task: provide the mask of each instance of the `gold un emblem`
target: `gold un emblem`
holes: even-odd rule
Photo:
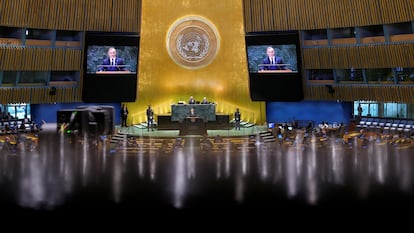
[[[168,31],[167,40],[167,49],[170,56],[176,64],[188,69],[196,69],[204,67],[210,64],[214,59],[218,53],[220,42],[217,30],[216,30],[215,26],[206,19],[196,16],[188,16],[178,20],[172,25]]]

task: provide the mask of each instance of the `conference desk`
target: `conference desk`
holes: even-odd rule
[[[194,108],[197,117],[198,117],[204,120],[205,122],[210,121],[216,121],[216,104],[172,104],[171,107],[171,121],[177,121],[182,122],[185,118],[189,117],[190,109]]]

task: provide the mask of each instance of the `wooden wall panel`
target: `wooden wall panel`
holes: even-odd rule
[[[88,28],[89,30],[96,31],[110,31],[110,30],[112,26],[112,22],[111,18],[113,17],[112,15],[113,1],[111,0],[88,0],[90,1],[85,1],[86,3],[85,10],[87,20],[85,20],[85,28]]]
[[[411,97],[414,95],[414,88],[408,85],[392,86],[383,86],[361,85],[333,85],[334,90],[333,94],[328,93],[327,88],[323,85],[319,85],[317,86],[307,86],[304,91],[306,100],[331,100],[352,101],[361,100],[368,101],[391,102],[401,102],[405,103],[414,104],[414,98]]]
[[[28,2],[28,8],[27,21],[26,26],[29,28],[39,28],[39,26],[42,25],[40,28],[42,28],[47,27],[50,21],[54,21],[55,20],[50,18],[50,14],[52,9],[50,8],[51,3],[50,1],[38,0],[32,0]],[[49,9],[47,10],[40,10],[42,9]]]
[[[1,7],[0,16],[0,21],[2,25],[12,25],[18,27],[24,27],[26,24],[28,16],[28,9],[29,1],[25,0],[2,0],[1,3],[2,9]]]
[[[399,22],[406,22],[414,19],[414,1],[410,0],[308,0],[293,0],[289,1],[281,0],[264,0],[260,1],[252,0],[243,0],[244,4],[245,20],[245,32],[275,31],[292,29],[303,30],[327,28],[335,28],[355,26],[360,26],[384,24]],[[273,15],[275,19],[273,23],[269,25],[268,17]]]
[[[23,87],[21,88],[1,88],[0,104],[21,103],[30,103],[34,104],[41,103],[51,103],[58,102],[62,103],[81,102],[81,93],[78,88],[74,87],[57,87],[56,91],[56,95],[50,95],[50,87]]]
[[[0,70],[13,71],[21,70],[22,71],[57,71],[61,70],[80,71],[82,67],[82,50],[78,49],[65,48],[60,48],[56,49],[52,48],[16,48],[0,47],[0,56],[1,60],[0,65]]]
[[[140,14],[141,5],[141,1],[131,0],[119,0],[115,1],[114,0],[112,15],[118,17],[112,17],[113,22],[112,23],[111,31],[119,31],[134,32],[139,31],[139,27],[141,19]]]
[[[309,48],[303,48],[303,65],[304,69],[314,69],[325,68],[329,69],[340,68],[348,68],[352,66],[356,68],[375,68],[398,67],[414,67],[414,44],[392,44],[388,45],[369,45],[342,47]],[[315,59],[317,57],[320,59]]]
[[[312,11],[305,10],[307,9],[303,6],[306,5],[307,0],[298,0],[296,5],[298,10],[297,13],[297,15],[289,15],[290,18],[298,16],[299,18],[300,16],[300,21],[299,28],[314,28],[313,21],[311,21],[311,17],[314,15],[309,13]],[[281,19],[286,21],[289,19]],[[310,7],[312,7],[311,5]]]
[[[67,0],[61,1],[52,1],[52,5],[56,10],[56,15],[53,16],[61,20],[56,20],[51,24],[49,26],[54,29],[67,30],[77,30],[81,31],[81,30],[85,29],[85,21],[89,21],[85,16],[85,4],[90,1]]]
[[[45,29],[71,30],[78,31],[109,31],[132,32],[139,32],[141,21],[141,0],[58,0],[0,0],[0,25],[4,26],[23,27]]]

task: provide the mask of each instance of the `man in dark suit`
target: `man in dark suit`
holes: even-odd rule
[[[357,109],[358,113],[357,120],[360,121],[361,119],[363,110],[361,105],[359,102]]]
[[[263,66],[261,66],[260,70],[290,70],[284,65],[280,65],[283,64],[284,64],[283,58],[281,57],[276,56],[274,48],[268,46],[266,52],[267,56],[262,62]]]
[[[240,112],[238,108],[237,107],[235,114],[234,112],[235,126],[235,130],[240,130],[241,112],[240,114]]]
[[[147,131],[149,131],[151,127],[151,132],[152,130],[153,132],[153,127],[154,113],[150,105],[149,105],[146,111],[147,119]]]
[[[108,57],[103,60],[102,65],[100,70],[103,71],[120,71],[124,70],[124,62],[122,58],[118,57],[117,58],[117,53],[115,48],[114,47],[110,47],[108,50]]]
[[[196,104],[196,102],[194,98],[192,97],[194,96],[190,96],[189,102],[187,103],[192,104]]]

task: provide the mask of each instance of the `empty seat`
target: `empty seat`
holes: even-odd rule
[[[378,132],[383,132],[383,130],[385,126],[386,122],[387,124],[387,119],[381,119],[378,124],[375,128],[375,131]]]
[[[397,127],[397,131],[398,133],[402,133],[404,129],[406,124],[407,124],[407,120],[401,120],[398,125]]]
[[[367,118],[367,120],[364,127],[362,128],[370,128],[372,124],[373,121],[375,121],[371,118]]]
[[[391,127],[394,121],[392,120],[390,120],[386,122],[383,128],[383,133],[385,134],[389,134],[390,132]]]
[[[394,121],[391,126],[390,129],[390,133],[393,134],[397,133],[397,129],[400,122],[400,120],[394,120]]]
[[[363,127],[364,128],[370,128],[372,124],[372,121],[367,121]]]
[[[357,128],[359,128],[360,129],[365,127],[366,126],[367,118],[361,118],[361,119],[357,125],[356,124]]]
[[[408,121],[405,125],[403,131],[404,135],[408,137],[411,136],[412,133],[414,129],[414,121]]]
[[[375,119],[375,121],[374,119],[369,127],[370,129],[375,130],[375,129],[378,125],[379,123],[379,119]]]
[[[409,124],[405,125],[404,129],[403,130],[405,136],[410,136],[411,130],[412,132],[413,126],[411,125],[407,125]]]

